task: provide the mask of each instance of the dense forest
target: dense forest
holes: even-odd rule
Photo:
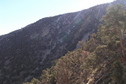
[[[99,25],[98,32],[91,35],[89,40],[85,42],[82,41],[78,42],[78,46],[79,45],[82,47],[70,52],[69,52],[64,56],[56,60],[51,68],[48,68],[42,71],[42,75],[41,75],[40,79],[33,78],[31,81],[23,84],[126,84],[126,79],[125,81],[126,75],[126,42],[125,44],[126,36],[126,11],[125,7],[121,4],[115,4],[108,7],[106,15],[103,16],[101,20],[101,24]]]

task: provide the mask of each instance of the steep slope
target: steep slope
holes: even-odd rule
[[[125,6],[124,6],[120,4],[115,4],[115,5],[108,6],[106,15],[101,18],[103,19],[101,19],[104,24],[100,24],[100,27],[98,28],[98,32],[91,35],[90,40],[86,41],[88,42],[83,43],[82,47],[75,50],[71,52],[68,52],[67,54],[60,58],[56,60],[54,65],[50,68],[45,69],[40,77],[40,79],[39,80],[34,78],[30,81],[32,82],[22,83],[25,84],[126,84],[126,42],[125,44],[126,38],[126,10]],[[124,32],[119,32],[119,31],[123,31]]]
[[[105,4],[97,6],[96,6],[89,9],[78,12],[61,15],[53,17],[45,18],[42,19],[34,23],[29,25],[22,29],[18,30],[6,35],[1,36],[0,39],[0,84],[20,84],[23,82],[29,81],[31,78],[40,76],[42,70],[48,67],[51,67],[53,61],[58,58],[62,56],[68,52],[73,50],[76,48],[78,41],[83,40],[87,40],[92,33],[97,31],[97,28],[99,24],[99,19],[105,14],[106,10],[106,7],[110,4]]]

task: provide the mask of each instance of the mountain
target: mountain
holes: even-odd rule
[[[40,79],[33,78],[31,81],[32,82],[22,83],[25,84],[126,84],[126,38],[126,14],[126,10],[125,5],[116,3],[118,4],[112,4],[111,6],[107,7],[107,11],[105,15],[103,16],[101,20],[102,22],[98,28],[98,31],[90,36],[90,39],[87,41],[86,42],[80,41],[77,43],[82,46],[81,47],[70,52],[69,52],[55,61],[55,62],[51,68],[44,69],[42,72],[42,76],[41,74]]]
[[[39,77],[43,69],[49,68],[53,65],[53,61],[65,55],[68,51],[72,51],[79,47],[78,44],[79,41],[85,41],[89,39],[91,34],[97,32],[97,29],[100,22],[101,17],[106,14],[106,8],[111,4],[107,3],[109,4],[104,4],[100,5],[84,10],[78,12],[65,14],[52,17],[49,17],[41,19],[40,20],[21,29],[2,36],[0,36],[0,84],[20,84],[28,81],[34,77],[37,78]]]

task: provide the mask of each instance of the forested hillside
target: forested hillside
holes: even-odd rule
[[[55,61],[55,63],[52,67],[45,70],[43,70],[43,74],[41,76],[39,80],[34,78],[32,79],[30,83],[23,83],[26,84],[126,84],[126,42],[126,8],[121,4],[115,4],[108,7],[106,15],[102,17],[101,22],[102,22],[99,27],[97,33],[92,34],[90,40],[86,42],[79,42],[78,46],[79,45],[83,46],[82,47],[78,49],[71,52],[69,52],[64,56]]]
[[[126,54],[125,50],[125,38],[126,30],[125,32],[126,24],[126,10],[125,12],[126,4],[126,0],[116,0],[115,2],[98,5],[78,12],[64,14],[52,17],[43,18],[39,20],[34,23],[30,24],[23,28],[19,30],[14,31],[8,34],[0,36],[0,84],[20,84],[29,82],[31,84],[95,84],[124,84],[126,83],[124,79],[125,77],[125,63],[126,59],[125,54]],[[109,5],[110,7],[106,9]]]
[[[90,35],[91,34],[97,31],[98,26],[100,22],[99,19],[105,14],[106,10],[106,7],[110,4],[104,4],[102,5],[94,6],[89,9],[83,10],[78,12],[65,14],[52,17],[44,18],[19,30],[10,33],[6,35],[1,36],[0,39],[0,84],[22,84],[23,82],[27,82],[31,80],[33,77],[38,78],[41,74],[43,69],[50,68],[52,64],[53,66],[53,61],[65,55],[68,51],[72,51],[77,48],[78,41],[85,40],[89,39]]]

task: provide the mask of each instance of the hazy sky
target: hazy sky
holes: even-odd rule
[[[42,18],[56,15],[61,14],[72,12],[78,11],[89,8],[90,7],[98,4],[105,3],[113,1],[114,0],[0,0],[0,35],[5,34],[18,29],[25,27],[25,26],[34,22]]]

